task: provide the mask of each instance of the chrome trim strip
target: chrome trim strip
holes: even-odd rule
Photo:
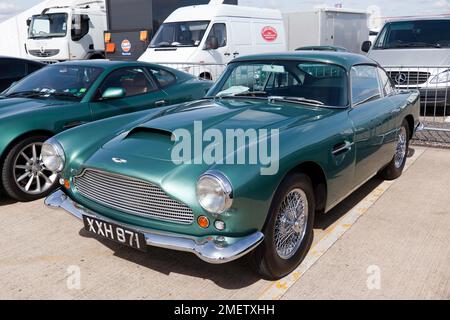
[[[157,247],[179,251],[189,252],[194,254],[202,260],[211,264],[224,264],[239,259],[253,250],[264,240],[264,235],[259,231],[247,236],[239,238],[233,238],[217,236],[206,236],[202,238],[189,237],[133,226],[115,221],[85,208],[68,197],[62,190],[58,190],[45,199],[45,203],[48,207],[56,209],[63,209],[80,220],[85,216],[95,218],[139,232],[143,233],[146,240],[147,245]]]

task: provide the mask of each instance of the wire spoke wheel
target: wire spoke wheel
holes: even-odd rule
[[[406,129],[402,126],[398,134],[397,141],[395,160],[394,162],[397,169],[401,168],[404,162],[406,156],[407,148],[407,141],[408,143]]]
[[[282,202],[275,223],[275,230],[274,243],[278,256],[282,259],[287,260],[293,257],[298,250],[306,234],[308,217],[308,202],[306,194],[302,189],[294,189],[288,193]]]
[[[13,168],[14,180],[18,188],[23,192],[30,195],[38,195],[46,192],[52,187],[57,179],[57,173],[47,170],[42,162],[41,151],[43,143],[39,142],[35,142],[27,145],[18,153],[14,160]]]

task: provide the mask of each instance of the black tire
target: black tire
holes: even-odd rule
[[[264,229],[265,238],[262,244],[256,248],[254,252],[249,257],[256,272],[266,280],[277,280],[287,275],[296,269],[304,259],[310,249],[313,239],[313,229],[315,210],[315,198],[312,184],[310,179],[307,175],[300,173],[296,173],[286,177],[279,187],[272,202],[269,213],[268,220]],[[308,207],[308,216],[306,220],[306,231],[298,247],[291,258],[282,258],[277,251],[275,243],[276,224],[280,209],[285,198],[293,191],[301,189],[306,196]]]
[[[17,185],[15,175],[15,170],[14,166],[19,154],[23,149],[31,144],[36,143],[42,143],[46,141],[50,137],[41,135],[39,136],[33,136],[25,138],[14,145],[8,152],[3,163],[1,165],[1,180],[3,188],[7,195],[16,200],[23,202],[27,202],[36,200],[47,196],[58,187],[58,179],[55,180],[52,186],[48,189],[41,193],[35,194],[28,193],[24,191]],[[31,179],[27,177],[26,179]]]
[[[382,179],[387,180],[395,180],[401,176],[405,167],[407,159],[409,152],[409,147],[411,134],[408,122],[404,120],[401,127],[399,132],[399,136],[397,139],[396,153],[390,163],[381,171],[379,175]],[[399,144],[400,139],[400,135],[402,131],[406,133],[406,149],[400,166],[400,162],[397,159],[397,155]]]

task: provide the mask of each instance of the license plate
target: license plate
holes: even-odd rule
[[[145,252],[147,248],[145,238],[143,234],[130,229],[126,228],[107,222],[97,219],[91,217],[83,216],[83,218],[85,229],[88,232],[96,235],[113,241],[132,248]]]

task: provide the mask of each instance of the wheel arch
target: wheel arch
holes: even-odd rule
[[[12,149],[14,145],[18,143],[20,141],[29,137],[41,135],[49,136],[50,137],[55,135],[56,134],[51,131],[43,129],[38,129],[40,130],[34,130],[26,132],[18,136],[12,140],[11,141],[5,148],[0,156],[0,165],[2,166],[8,151]]]
[[[413,115],[410,114],[405,117],[405,120],[408,122],[409,130],[410,139],[412,139],[414,135],[414,126],[415,120],[413,116]]]

